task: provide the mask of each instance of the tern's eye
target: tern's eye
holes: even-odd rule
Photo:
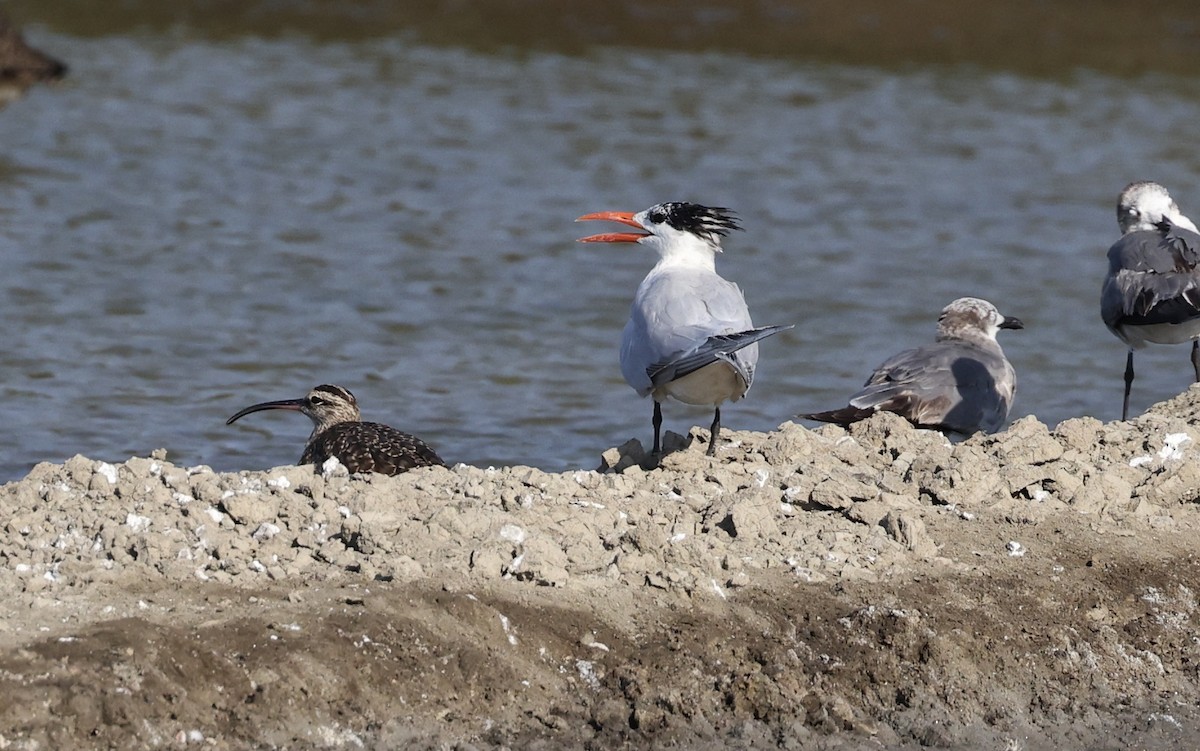
[[[647,213],[647,218],[650,222],[658,224],[665,222],[667,218],[667,214],[666,211],[660,208],[656,208]]]

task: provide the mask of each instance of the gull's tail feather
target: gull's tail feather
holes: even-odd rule
[[[847,406],[839,409],[813,413],[807,413],[796,415],[802,418],[841,425],[843,427],[868,418],[875,414],[879,410],[871,408],[863,408],[852,406]]]

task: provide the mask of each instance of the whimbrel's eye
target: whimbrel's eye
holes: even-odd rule
[[[318,406],[323,405],[327,403],[324,399],[312,395],[309,399],[309,404],[312,406]]]

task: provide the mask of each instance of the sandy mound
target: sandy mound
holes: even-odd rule
[[[601,470],[552,474],[528,467],[425,469],[395,478],[295,467],[230,474],[174,466],[160,456],[113,465],[77,457],[62,465],[42,464],[0,494],[0,748],[203,746],[229,748],[650,746],[828,748],[980,747],[1001,748],[1171,748],[1200,739],[1195,648],[1200,429],[1200,389],[1195,389],[1127,424],[1072,419],[1052,430],[1029,417],[997,435],[955,444],[885,413],[848,430],[785,425],[770,434],[729,432],[715,459],[704,457],[706,432],[697,430],[655,470],[643,470],[637,442],[604,453]]]

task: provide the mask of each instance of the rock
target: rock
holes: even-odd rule
[[[1200,465],[1194,460],[1188,461],[1173,461],[1138,487],[1138,494],[1146,500],[1164,506],[1176,505],[1182,503],[1193,504],[1200,500]]]
[[[632,467],[638,467],[648,460],[647,453],[638,439],[631,439],[618,447],[609,449],[602,454],[600,467],[598,471],[605,472],[609,471],[618,472],[623,472]]]
[[[524,560],[519,569],[514,569],[513,574],[523,578],[527,577],[539,585],[562,587],[569,581],[568,562],[566,554],[558,543],[544,537],[538,537],[528,541],[524,546]]]
[[[821,481],[812,491],[810,501],[828,509],[846,510],[858,502],[876,499],[880,494],[879,489],[859,480],[844,476],[836,479],[832,478]]]
[[[226,498],[221,501],[220,507],[235,523],[255,528],[264,522],[271,521],[277,517],[278,501],[269,494],[241,493]]]
[[[888,512],[882,521],[882,525],[890,537],[903,545],[917,556],[921,558],[933,558],[937,553],[937,546],[927,532],[923,521],[913,512],[896,509]]]
[[[1064,500],[1078,511],[1085,513],[1098,513],[1109,511],[1127,509],[1131,506],[1131,499],[1134,485],[1124,477],[1120,467],[1090,475],[1076,491],[1073,495]]]
[[[779,503],[775,494],[763,493],[756,494],[745,500],[741,500],[732,507],[730,514],[735,536],[746,538],[770,538],[779,534],[779,529],[775,517],[779,509]]]
[[[1050,433],[1047,427],[1031,415],[1014,422],[1008,430],[997,437],[996,452],[1001,465],[1038,465],[1053,461],[1061,457],[1064,452],[1063,446]]]

